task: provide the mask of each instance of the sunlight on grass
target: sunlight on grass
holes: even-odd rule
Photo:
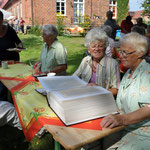
[[[61,36],[57,38],[59,39],[59,41],[66,47],[68,55],[68,64],[67,75],[72,75],[72,74],[78,67],[82,59],[83,54],[86,50],[86,49],[83,44],[84,44],[84,38],[82,37],[67,37]],[[19,36],[22,41],[25,48],[27,48],[27,50],[20,53],[20,55],[21,61],[22,61],[28,64],[30,60],[34,60],[39,61],[41,50],[43,44],[43,40],[41,36],[37,36],[29,34],[25,35],[23,35],[19,34]]]

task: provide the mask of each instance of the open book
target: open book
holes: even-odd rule
[[[97,86],[85,86],[88,84],[76,76],[54,76],[52,77],[38,77],[38,79],[47,92],[47,96],[48,100],[50,106],[53,110],[58,116],[66,125],[70,125],[86,121],[93,119],[99,118],[112,113],[116,113],[117,109],[114,98],[111,92],[101,87]]]

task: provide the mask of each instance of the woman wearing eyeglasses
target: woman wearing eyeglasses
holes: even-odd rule
[[[79,67],[74,74],[75,75],[79,76],[80,78],[90,84],[87,85],[95,86],[94,85],[98,86],[102,86],[102,87],[107,89],[113,93],[113,95],[116,95],[118,91],[120,79],[119,65],[118,64],[113,58],[109,57],[108,58],[105,54],[106,47],[108,46],[108,37],[105,32],[101,29],[97,28],[94,28],[88,32],[85,38],[85,45],[88,49],[88,51],[91,55],[92,56],[88,56],[83,59]]]
[[[104,118],[101,123],[102,128],[113,128],[119,126],[126,126],[117,140],[122,137],[121,141],[117,150],[149,150],[150,144],[149,139],[150,141],[150,64],[147,63],[143,57],[147,53],[148,47],[147,41],[144,36],[134,32],[128,34],[121,38],[120,43],[120,53],[124,66],[129,68],[129,69],[124,76],[121,82],[117,97],[117,105],[120,111],[120,114],[114,115],[109,115]],[[103,149],[107,149],[111,145],[107,138],[109,138],[111,142],[118,136],[115,134],[111,137],[113,138],[107,137],[104,140],[104,145]]]

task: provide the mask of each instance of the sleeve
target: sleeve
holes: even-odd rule
[[[88,56],[84,58],[83,58],[78,68],[78,69],[72,74],[77,76],[80,77],[85,67],[85,61],[86,61]]]
[[[119,89],[120,81],[120,69],[119,65],[117,61],[113,60],[113,63],[110,64],[112,64],[111,69],[111,73],[110,71],[111,75],[111,88],[115,88]]]
[[[150,78],[149,71],[145,72],[142,76],[141,74],[141,77],[139,85],[139,93],[138,91],[139,95],[139,97],[138,104],[139,102],[139,107],[143,107],[146,106],[150,107],[150,91],[149,93],[150,89]]]
[[[3,101],[0,101],[0,126],[5,126],[3,125],[8,124],[12,126],[16,127],[21,130],[22,129],[20,124],[18,116],[16,112],[15,108],[11,103]]]
[[[18,36],[14,29],[13,28],[9,26],[8,29],[9,27],[9,31],[10,33],[9,34],[11,35],[11,39],[13,39],[13,41],[17,44],[21,43],[21,41]]]
[[[67,52],[65,48],[64,48],[62,44],[58,43],[60,44],[56,47],[57,49],[55,55],[56,60],[58,65],[65,64],[67,64]]]

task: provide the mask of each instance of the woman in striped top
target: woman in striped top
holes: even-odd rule
[[[88,56],[83,59],[79,67],[75,72],[74,75],[76,75],[80,77],[80,78],[88,83],[88,85],[93,86],[102,86],[102,87],[107,89],[113,93],[113,95],[116,95],[118,91],[120,80],[120,72],[118,62],[114,59],[105,55],[105,51],[107,46],[108,46],[108,37],[105,32],[101,29],[97,28],[94,28],[88,32],[85,38],[85,45],[88,49],[88,51],[91,55],[92,56]]]

